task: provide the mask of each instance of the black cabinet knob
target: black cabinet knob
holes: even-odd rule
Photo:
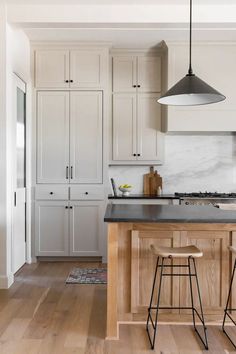
[[[69,83],[69,80],[65,80],[66,83]]]
[[[137,156],[141,156],[141,154],[137,154]]]
[[[136,85],[133,85],[134,88],[136,88]]]
[[[85,192],[86,195],[88,195],[88,192]]]
[[[73,209],[72,205],[71,207],[70,205],[70,209]]]
[[[133,154],[133,156],[136,156],[136,154]]]
[[[142,86],[138,85],[136,86],[139,88]]]
[[[70,80],[71,83],[73,83],[73,80]]]
[[[68,209],[68,206],[65,206],[65,209]]]
[[[50,195],[53,195],[53,192],[50,192]]]

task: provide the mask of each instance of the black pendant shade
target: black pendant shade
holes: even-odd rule
[[[159,98],[158,102],[162,104],[169,105],[191,106],[192,105],[203,105],[207,104],[214,103],[224,100],[226,97],[213,88],[202,80],[196,76],[192,74],[193,75],[187,75],[166,92],[163,96]]]
[[[170,105],[183,106],[202,105],[214,103],[219,102],[227,98],[194,74],[192,68],[192,0],[190,0],[190,26],[189,55],[189,65],[188,74],[171,88],[162,96],[158,100],[159,104]]]

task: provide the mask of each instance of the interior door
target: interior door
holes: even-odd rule
[[[14,193],[13,216],[12,239],[12,263],[13,273],[15,273],[19,268],[23,266],[25,262],[26,240],[26,103],[26,86],[24,82],[14,75],[14,82],[13,91],[14,95],[13,110],[13,132],[14,136],[13,143],[13,187]]]

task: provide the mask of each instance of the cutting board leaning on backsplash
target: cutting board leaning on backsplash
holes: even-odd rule
[[[143,179],[144,184],[143,193],[146,195],[157,195],[158,188],[159,186],[162,190],[162,180],[161,176],[156,172],[158,171],[154,171],[154,167],[152,165],[150,168],[150,172],[144,175],[144,181]]]

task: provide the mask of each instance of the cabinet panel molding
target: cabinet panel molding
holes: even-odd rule
[[[138,92],[161,92],[161,57],[156,56],[152,56],[146,55],[148,56],[139,56],[138,59],[138,64],[137,71],[138,75],[137,82],[140,87],[138,88]]]
[[[137,60],[136,56],[132,56],[126,55],[128,56],[114,56],[112,59],[112,88],[113,92],[136,92],[137,82]]]

